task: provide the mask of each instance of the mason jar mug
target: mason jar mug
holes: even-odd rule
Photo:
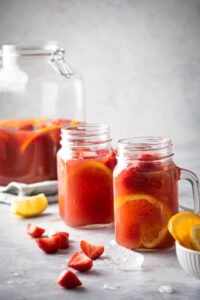
[[[58,191],[59,201],[59,208],[61,217],[68,225],[76,227],[88,227],[104,226],[113,222],[113,170],[116,163],[116,158],[115,153],[111,147],[111,141],[109,133],[109,126],[100,124],[80,124],[61,129],[61,148],[57,154]]]
[[[199,190],[198,179],[195,174],[190,171],[177,167],[173,161],[172,143],[170,139],[159,137],[139,137],[119,140],[117,152],[118,162],[114,172],[114,198],[115,228],[116,240],[121,245],[131,249],[136,249],[146,251],[157,251],[171,248],[174,244],[174,240],[168,231],[168,222],[172,215],[178,213],[178,180],[185,179],[192,183],[194,207],[194,212],[199,214]]]

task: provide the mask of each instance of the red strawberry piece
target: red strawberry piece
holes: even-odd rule
[[[107,149],[102,149],[97,151],[99,156],[103,157],[102,158],[102,162],[108,167],[109,167],[112,171],[117,163],[116,155],[115,151],[111,150],[111,151]]]
[[[101,256],[104,251],[104,246],[91,244],[83,240],[80,242],[80,246],[82,250],[86,255],[92,259],[95,259]]]
[[[68,266],[82,272],[87,271],[91,268],[93,264],[92,259],[87,256],[82,252],[78,252],[76,253],[75,253],[68,263]]]
[[[21,126],[20,125],[19,130],[25,130],[29,131],[30,129],[30,131],[34,129],[34,126],[31,124],[25,124]]]
[[[153,154],[143,153],[139,157],[138,156],[139,160],[136,166],[136,171],[139,172],[150,172],[162,170],[162,165],[159,159],[161,158],[156,154]]]
[[[31,236],[37,238],[41,237],[42,235],[45,231],[45,229],[39,227],[29,223],[27,226],[27,233]]]
[[[52,253],[55,252],[59,249],[60,245],[60,238],[59,236],[55,236],[51,238],[38,238],[36,241],[40,249],[41,248],[44,252],[48,253]]]
[[[82,283],[77,276],[77,275],[72,272],[68,270],[69,271],[63,270],[65,271],[62,271],[58,279],[58,284],[65,288],[69,289],[82,285]]]
[[[60,244],[59,248],[62,249],[67,249],[69,246],[69,241],[68,236],[69,238],[69,233],[65,232],[55,232],[57,233],[53,234],[53,236],[58,236],[60,240]]]
[[[137,174],[136,169],[134,164],[130,166],[129,166],[120,173],[120,177],[122,178],[122,182],[125,187],[129,189],[133,187],[134,187],[135,182],[137,177]]]

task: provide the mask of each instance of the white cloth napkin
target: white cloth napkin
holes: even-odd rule
[[[49,205],[50,203],[54,203],[58,201],[57,188],[57,181],[55,180],[53,181],[48,181],[31,184],[25,184],[16,182],[12,182],[10,183],[6,186],[0,186],[0,202],[2,203],[11,204],[13,200],[22,200],[28,197],[29,196],[38,195],[36,194],[44,193],[47,197]]]

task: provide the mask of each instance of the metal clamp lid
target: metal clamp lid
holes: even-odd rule
[[[60,48],[53,52],[51,58],[50,57],[49,62],[55,70],[63,76],[69,78],[74,74],[71,68],[67,63],[65,60],[64,56],[65,50],[62,48]]]
[[[74,74],[71,68],[67,62],[66,61],[64,56],[65,52],[64,48],[60,47],[58,43],[54,41],[55,42],[50,42],[43,46],[32,46],[26,47],[14,45],[2,45],[2,48],[0,48],[0,60],[2,60],[4,55],[9,57],[14,55],[16,56],[25,57],[29,57],[31,58],[41,56],[51,56],[48,60],[51,65],[58,73],[67,78],[69,78]]]

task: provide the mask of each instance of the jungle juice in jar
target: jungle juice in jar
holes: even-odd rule
[[[57,180],[56,165],[56,155],[57,151],[60,147],[60,140],[61,126],[66,125],[71,123],[71,121],[62,119],[58,120],[42,119],[23,119],[19,120],[6,120],[0,121],[0,185],[6,185],[13,181],[25,183],[29,184],[49,180]]]
[[[112,223],[114,218],[113,205],[113,170],[116,164],[116,158],[115,153],[112,149],[110,144],[111,140],[109,134],[109,128],[107,125],[95,124],[81,124],[68,127],[62,129],[61,138],[61,148],[57,154],[58,187],[59,207],[61,217],[69,226],[79,227],[105,225]]]
[[[178,181],[180,174],[179,169],[174,163],[172,159],[172,145],[170,139],[156,138],[136,138],[121,140],[118,144],[118,163],[114,172],[114,196],[115,226],[116,239],[119,244],[128,248],[133,249],[157,251],[171,248],[174,244],[174,240],[168,231],[168,222],[171,216],[178,212]]]

